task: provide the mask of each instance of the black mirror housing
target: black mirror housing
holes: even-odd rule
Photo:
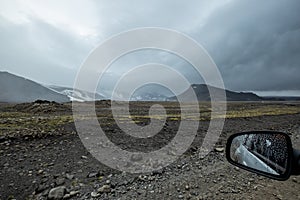
[[[267,131],[252,131],[250,132],[245,132],[234,134],[229,137],[227,141],[226,150],[226,157],[229,163],[251,172],[253,172],[273,179],[282,181],[287,180],[290,176],[292,172],[293,152],[292,144],[290,138],[287,134],[279,132]]]

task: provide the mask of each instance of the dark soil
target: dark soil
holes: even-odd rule
[[[47,199],[51,189],[61,186],[65,198],[74,199],[300,199],[300,177],[292,177],[284,182],[276,181],[241,170],[231,165],[226,161],[224,149],[227,137],[234,133],[253,130],[273,130],[285,132],[291,136],[294,147],[300,149],[300,114],[288,114],[290,115],[264,116],[226,119],[223,131],[217,144],[218,150],[212,151],[204,158],[199,156],[199,148],[208,126],[209,121],[201,121],[196,138],[190,149],[175,162],[162,170],[146,174],[133,174],[123,173],[112,169],[100,163],[86,150],[78,136],[72,122],[66,123],[56,130],[57,134],[47,135],[35,138],[26,136],[18,135],[14,137],[0,136],[0,200],[11,199]],[[120,137],[121,132],[115,124],[103,127],[106,133],[114,143],[125,149],[129,149],[149,151],[154,148],[160,148],[173,138],[178,126],[179,121],[170,120],[159,135],[147,141],[133,141],[128,137]],[[2,111],[13,112],[38,113],[39,116],[66,113],[70,113],[71,105],[54,105],[50,103],[40,106],[34,104],[10,105],[1,104]],[[104,107],[110,105],[106,102],[101,102],[99,110],[103,109],[101,120],[111,120],[108,113],[104,112]],[[143,106],[136,106],[137,110],[133,110],[133,113],[140,113],[145,111]],[[245,107],[254,105],[239,104]],[[147,120],[138,123],[147,124]]]

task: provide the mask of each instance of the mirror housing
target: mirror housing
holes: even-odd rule
[[[235,134],[230,136],[227,141],[226,150],[226,157],[228,161],[232,164],[248,171],[252,172],[274,179],[283,181],[288,179],[292,172],[293,152],[292,144],[290,138],[287,134],[279,132],[267,131],[253,131],[251,132],[244,132]]]

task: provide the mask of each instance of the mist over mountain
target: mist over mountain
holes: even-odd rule
[[[0,102],[18,103],[31,102],[38,100],[45,100],[58,102],[81,101],[89,101],[111,99],[103,93],[98,92],[94,93],[89,91],[84,91],[67,87],[50,85],[52,86],[46,86],[25,78],[6,72],[0,72]],[[223,93],[223,89],[203,84],[192,84],[186,91],[176,96],[167,89],[156,85],[148,85],[141,88],[134,92],[129,101],[177,101],[178,97],[184,101],[189,102],[193,101],[191,93],[190,93],[192,89],[195,93],[198,101],[211,101],[209,90],[215,94],[217,98]],[[300,100],[300,97],[279,96],[273,97],[274,96],[261,97],[251,92],[236,92],[228,90],[225,90],[227,101],[296,101]],[[115,95],[119,96],[120,101],[124,95],[121,93]]]
[[[144,93],[140,92],[142,93],[137,93],[132,96],[130,100],[133,101],[166,101],[168,97],[162,94],[155,92],[142,92]]]
[[[32,102],[38,100],[38,99],[43,100],[53,101],[60,102],[67,102],[71,99],[67,96],[54,91],[40,84],[22,77],[6,72],[0,72],[0,102],[20,103],[27,102]]]
[[[130,99],[132,101],[165,101],[170,97],[174,96],[174,93],[173,93],[167,88],[163,86],[156,84],[147,84],[137,89],[132,95]]]
[[[102,100],[106,98],[104,94],[96,93],[74,89],[70,87],[56,86],[53,85],[49,86],[43,85],[28,79],[12,74],[8,72],[0,72],[0,102],[20,103],[29,102],[33,102],[37,100],[45,100],[58,102],[81,101],[81,102],[86,101]]]
[[[67,96],[69,97],[71,101],[88,101],[101,100],[106,99],[105,95],[103,94],[95,93],[87,91],[80,90],[78,89],[74,89],[69,87],[55,86],[48,86],[48,87],[57,92]]]

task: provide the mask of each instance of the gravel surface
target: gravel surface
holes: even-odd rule
[[[199,156],[199,148],[208,125],[208,121],[201,121],[197,136],[190,149],[175,162],[161,170],[145,174],[130,174],[114,170],[102,164],[90,155],[82,144],[76,132],[72,123],[67,123],[57,130],[60,134],[34,138],[30,137],[6,137],[0,136],[0,200],[11,199],[300,199],[299,186],[300,188],[300,177],[292,177],[284,182],[272,180],[245,171],[232,166],[226,161],[224,149],[227,137],[234,133],[252,130],[277,130],[290,134],[294,147],[300,149],[300,113],[291,115],[265,116],[227,119],[221,136],[214,150],[204,157]],[[162,131],[164,138],[172,138],[177,126],[175,121],[169,123],[168,127]],[[116,143],[124,148],[132,148],[131,141],[115,140]],[[114,126],[106,128],[107,134],[113,138],[117,132]],[[159,136],[156,140],[163,140]]]

